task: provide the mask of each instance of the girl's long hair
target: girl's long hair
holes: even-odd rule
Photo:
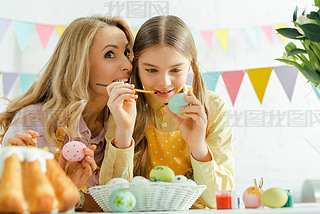
[[[43,104],[41,115],[42,115],[42,123],[52,151],[57,152],[60,146],[57,142],[55,136],[55,129],[58,127],[64,131],[68,135],[70,140],[80,136],[79,129],[79,122],[83,112],[89,100],[89,80],[90,68],[89,55],[94,37],[98,30],[104,27],[113,26],[117,27],[124,32],[131,48],[133,44],[133,36],[128,26],[122,19],[116,18],[110,18],[96,15],[96,16],[78,18],[71,23],[65,30],[60,39],[40,78],[34,82],[27,92],[11,101],[4,112],[0,114],[0,137],[2,142],[4,136],[17,112],[26,106],[39,103]]]
[[[140,55],[149,49],[161,45],[165,45],[176,51],[190,60],[193,73],[194,73],[192,88],[194,94],[204,107],[208,117],[208,101],[207,90],[203,79],[201,75],[197,61],[197,52],[194,40],[190,31],[186,24],[179,18],[175,16],[156,16],[146,21],[139,30],[136,36],[133,48],[134,55],[133,66],[133,71],[131,77],[131,82],[138,88],[142,88],[142,84],[139,75],[138,63]],[[148,172],[148,168],[150,163],[148,155],[147,142],[145,135],[147,120],[147,114],[150,110],[148,107],[145,97],[143,95],[139,95],[137,102],[137,117],[133,137],[136,143],[135,147],[134,166],[134,175],[139,175],[146,176]],[[193,175],[192,169],[189,169],[186,173],[187,177],[191,178]]]

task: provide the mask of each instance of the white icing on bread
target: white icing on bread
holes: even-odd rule
[[[28,162],[32,162],[36,160],[38,160],[41,166],[41,170],[44,174],[46,171],[46,160],[49,159],[53,159],[55,155],[51,153],[38,148],[33,147],[19,146],[6,146],[4,147],[0,147],[0,178],[1,178],[4,165],[6,159],[11,156],[11,155],[16,154],[20,162],[26,161]]]

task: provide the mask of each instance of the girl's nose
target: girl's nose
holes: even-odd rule
[[[171,84],[170,76],[166,74],[162,74],[164,75],[160,75],[159,79],[159,83],[158,84],[164,88],[169,85]]]
[[[121,67],[122,65],[121,70],[127,71],[131,71],[133,67],[132,64],[128,58],[124,56],[124,59],[122,61]]]

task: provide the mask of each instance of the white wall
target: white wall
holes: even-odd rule
[[[284,44],[278,36],[274,35],[274,44],[270,43],[265,36],[261,36],[260,46],[259,50],[254,50],[248,41],[243,43],[237,42],[237,35],[234,30],[256,26],[270,25],[290,22],[296,4],[303,10],[307,5],[307,10],[312,9],[313,0],[270,0],[266,1],[256,0],[205,0],[201,1],[183,0],[174,0],[169,2],[169,13],[181,17],[194,31],[209,30],[230,29],[228,53],[224,53],[214,37],[214,51],[210,51],[199,34],[197,41],[199,53],[199,60],[203,72],[220,71],[229,71],[252,68],[269,67],[283,65],[273,59],[281,57],[284,49]],[[315,120],[313,126],[291,127],[285,122],[283,127],[258,127],[238,126],[234,127],[235,171],[235,189],[242,194],[245,189],[253,184],[253,179],[263,177],[265,181],[264,189],[272,187],[280,187],[293,190],[294,201],[299,201],[302,185],[305,179],[320,179],[320,143],[317,137],[320,122]],[[311,122],[319,117],[319,101],[313,90],[303,77],[299,73],[291,102],[287,97],[275,73],[272,71],[262,105],[258,100],[247,74],[244,77],[235,105],[233,107],[221,76],[216,91],[224,96],[230,107],[231,113],[238,112],[242,113],[255,111],[262,116],[273,111],[283,112],[285,121],[294,117],[288,115],[288,110],[304,114],[313,113],[312,117],[302,116],[302,120]],[[85,1],[87,0],[69,1],[58,0],[54,1],[45,0],[41,1],[31,0],[1,0],[0,5],[0,18],[11,19],[53,25],[66,25],[76,18],[82,16],[86,16],[98,13],[106,15],[107,9],[104,5],[109,2],[107,0]],[[12,24],[0,44],[0,71],[24,73],[38,73],[45,64],[53,50],[59,38],[55,31],[53,34],[45,51],[42,49],[36,30],[32,31],[23,52],[20,51],[16,41]],[[124,17],[132,29],[137,29],[148,18],[132,18]],[[19,93],[19,82],[17,81],[14,89],[10,91],[9,98],[13,97]],[[4,108],[4,104],[0,102],[0,110]],[[242,116],[242,125],[246,117]],[[0,85],[0,96],[2,95],[2,89]],[[0,74],[0,84],[3,83]]]

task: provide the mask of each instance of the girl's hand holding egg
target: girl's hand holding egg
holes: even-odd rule
[[[204,162],[210,161],[212,158],[205,142],[206,133],[207,125],[207,116],[204,108],[200,101],[196,97],[191,91],[188,91],[188,94],[182,94],[184,93],[174,95],[169,101],[168,108],[165,109],[165,111],[173,121],[177,124],[180,131],[182,137],[185,141],[192,155],[196,160]],[[185,114],[181,115],[175,114],[181,112]]]
[[[94,145],[87,147],[82,143],[78,141],[72,141],[67,143],[66,143],[60,153],[59,165],[64,169],[66,173],[76,185],[79,189],[83,186],[92,175],[95,170],[97,169],[97,165],[94,159],[94,151],[97,147]]]

